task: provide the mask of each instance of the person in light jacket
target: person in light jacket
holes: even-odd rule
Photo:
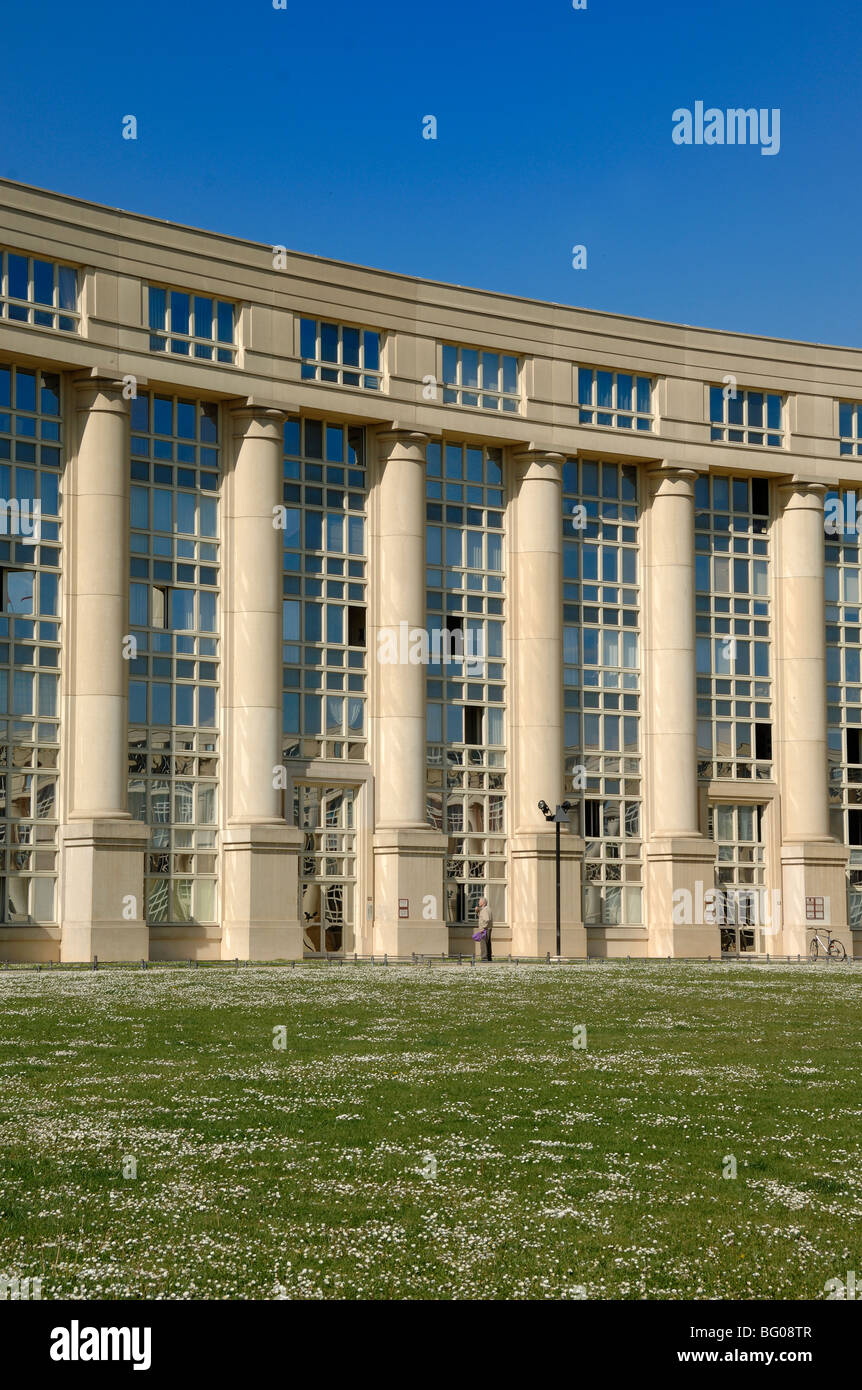
[[[483,897],[479,899],[477,919],[479,929],[486,933],[480,942],[480,959],[491,963],[492,957],[492,947],[491,943],[493,923],[492,914],[486,899]]]

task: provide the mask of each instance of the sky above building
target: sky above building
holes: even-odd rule
[[[0,98],[0,175],[132,211],[310,253],[484,289],[657,319],[862,347],[859,259],[862,182],[857,155],[862,106],[858,45],[862,16],[858,0],[589,0],[577,10],[570,0],[348,4],[243,0],[188,4],[42,3],[35,7],[18,1],[3,11]],[[726,118],[738,109],[758,112],[757,127]]]

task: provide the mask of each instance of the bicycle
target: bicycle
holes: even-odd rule
[[[825,940],[819,933],[815,932],[809,947],[809,957],[810,961],[816,961],[821,951],[824,956],[841,961],[846,960],[847,955],[846,949],[842,943],[834,938],[832,932],[824,930]]]

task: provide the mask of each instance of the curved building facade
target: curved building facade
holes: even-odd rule
[[[429,282],[248,243],[0,180],[0,960],[59,961],[437,954],[469,950],[480,898],[491,905],[497,956],[555,953],[556,831],[538,804],[560,811],[561,953],[565,956],[797,955],[820,926],[862,955],[862,608],[857,498],[862,499],[862,352],[640,320]]]

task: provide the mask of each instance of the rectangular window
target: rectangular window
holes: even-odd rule
[[[642,919],[643,857],[641,744],[639,482],[637,467],[570,457],[563,465],[563,498],[564,790],[566,798],[581,805],[574,823],[584,835],[583,898],[584,922],[593,926],[641,923]]]
[[[300,321],[300,350],[302,379],[363,388],[369,390],[380,390],[382,381],[381,360],[381,334],[376,331],[302,317]]]
[[[506,799],[504,615],[505,589],[503,549],[504,503],[502,450],[434,441],[426,449],[426,600],[428,619],[426,812],[429,823],[447,834],[445,921],[453,925],[475,922],[480,897],[485,896],[498,923],[506,917]]]
[[[862,456],[862,404],[841,401],[839,405],[839,451],[841,455]]]
[[[62,522],[61,458],[62,438],[61,389],[59,375],[0,363],[0,671],[0,924],[52,924],[58,920],[57,888],[59,815]],[[47,271],[39,289],[45,303],[49,293]]]
[[[848,919],[852,927],[862,930],[862,783],[862,589],[862,563],[856,505],[858,488],[845,492],[831,492],[826,495],[825,587],[828,771],[828,790],[831,833],[851,850],[848,871]],[[843,421],[842,434],[849,426]]]
[[[78,305],[78,272],[74,267],[35,257],[3,250],[0,254],[0,316],[11,320],[69,332],[79,332],[80,316]]]
[[[711,386],[709,392],[710,437],[712,441],[771,447],[783,447],[785,437],[784,422],[784,398],[777,393],[717,386]]]
[[[283,760],[322,758],[365,761],[367,745],[366,712],[367,693],[365,508],[366,504],[365,438],[362,428],[293,417],[284,425],[283,492]]]
[[[130,633],[135,645],[130,657],[129,799],[131,815],[150,827],[145,862],[146,913],[149,924],[217,922],[217,846],[219,639],[219,574],[218,511],[219,484],[218,407],[213,404],[142,391],[131,403]]]
[[[150,351],[167,352],[204,361],[234,364],[237,355],[236,334],[236,309],[233,303],[217,300],[211,297],[155,286],[148,286],[148,327],[150,331]]]
[[[502,353],[444,344],[442,350],[443,402],[489,410],[517,413],[521,405],[521,362],[518,357]]]
[[[771,591],[768,486],[767,480],[702,474],[695,482],[696,665],[698,770],[700,779],[769,779],[772,775]]]
[[[578,402],[580,423],[604,427],[644,431],[652,431],[654,422],[653,399],[653,381],[649,377],[620,372],[578,367]]]

